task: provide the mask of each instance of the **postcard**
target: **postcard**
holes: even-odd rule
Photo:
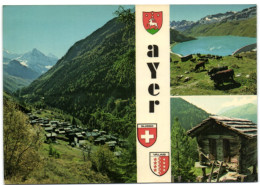
[[[3,175],[5,184],[88,184],[131,183],[254,182],[258,182],[257,149],[257,12],[256,4],[219,4],[173,5],[2,5],[3,15],[3,72],[2,76],[3,90]]]

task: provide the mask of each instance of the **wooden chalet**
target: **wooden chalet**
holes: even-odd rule
[[[45,134],[46,140],[47,142],[49,139],[53,142],[57,141],[56,140],[57,134],[53,132],[49,133],[47,133]]]
[[[226,168],[227,170],[236,172],[239,174],[248,174],[248,168],[253,166],[253,174],[256,174],[257,162],[257,125],[251,121],[245,119],[224,117],[222,116],[210,116],[210,117],[188,131],[187,130],[187,134],[192,137],[196,137],[198,145],[199,157],[199,163],[203,171],[203,175],[205,175],[205,169],[202,167],[212,164],[212,160],[216,162],[216,164],[220,164]]]
[[[51,127],[46,127],[43,129],[47,132],[51,132],[55,129],[54,128],[50,126]]]

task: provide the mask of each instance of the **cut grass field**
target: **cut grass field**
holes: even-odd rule
[[[243,56],[243,59],[238,59],[233,56],[224,56],[222,60],[213,59],[209,59],[209,61],[205,66],[205,70],[201,68],[196,72],[194,72],[195,65],[199,62],[192,62],[189,60],[185,62],[181,62],[180,57],[174,54],[171,54],[172,61],[170,65],[171,67],[171,95],[255,95],[257,92],[256,73],[257,75],[256,67],[257,69],[256,56],[256,52],[246,52],[238,55]],[[214,81],[211,80],[207,72],[214,67],[219,67],[221,66],[228,66],[228,69],[233,69],[235,74],[234,75],[234,79],[236,83],[228,82],[218,87],[214,87]],[[187,82],[183,82],[186,77],[191,78]],[[193,55],[193,58],[199,59],[198,55]],[[182,74],[184,76],[179,80],[178,76],[180,77]],[[174,63],[174,61],[178,61],[178,63]]]

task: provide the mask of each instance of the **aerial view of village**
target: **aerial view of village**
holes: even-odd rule
[[[90,6],[3,6],[3,13],[3,107],[4,179],[6,184],[36,184],[119,183],[136,182],[136,157],[135,108],[135,23],[134,6]]]
[[[256,60],[256,5],[171,5],[171,29],[170,33],[171,37],[171,56],[170,60],[171,64],[171,95],[225,95],[229,94],[244,95],[254,95],[257,93],[256,80]]]

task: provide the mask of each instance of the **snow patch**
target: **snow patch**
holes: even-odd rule
[[[20,61],[20,64],[24,66],[28,67],[27,62],[28,61]]]
[[[51,67],[53,66],[49,65],[44,67],[47,69],[53,68]]]

